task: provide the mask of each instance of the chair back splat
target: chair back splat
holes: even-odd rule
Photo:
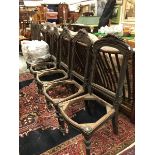
[[[70,67],[71,69],[70,65],[71,51],[71,42],[72,36],[68,28],[66,27],[64,27],[62,33],[61,32],[59,40],[60,42],[60,46],[59,61],[60,62],[59,65],[60,70],[61,68],[65,70],[67,70],[68,74],[70,73]]]
[[[89,93],[92,93],[93,88],[94,89],[98,91],[106,97],[111,98],[114,102],[115,105],[116,99],[119,103],[118,99],[121,99],[123,94],[123,86],[125,78],[129,54],[131,53],[132,49],[126,44],[121,40],[116,37],[111,35],[107,35],[107,36],[95,42],[93,48],[93,54],[92,69],[89,81],[90,82],[89,89]]]
[[[41,40],[40,34],[41,30],[41,27],[43,27],[39,24],[35,23],[31,23],[31,40]]]
[[[89,56],[92,45],[93,44],[89,36],[88,35],[87,31],[83,29],[80,29],[77,34],[72,40],[72,49],[71,66],[71,74],[70,78],[76,78],[76,79],[81,81],[84,85],[87,85],[88,81],[88,68]]]
[[[46,39],[45,39],[47,44],[49,45],[49,51],[51,51],[51,35],[52,31],[53,31],[51,26],[47,25]]]

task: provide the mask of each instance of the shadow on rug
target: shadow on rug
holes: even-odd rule
[[[28,80],[33,79],[35,77],[29,72],[25,73],[23,73],[19,75],[19,82],[25,81]]]
[[[134,142],[134,125],[129,122],[128,118],[125,116],[121,114],[119,116],[119,135],[117,136],[113,134],[111,121],[109,121],[101,128],[96,132],[94,134],[91,140],[91,154],[94,155],[115,155],[130,145]],[[84,142],[82,141],[84,140],[82,135],[81,134],[77,136],[53,148],[52,148],[45,152],[40,155],[86,155]]]
[[[19,132],[21,137],[28,137],[26,136],[29,132],[31,136],[32,131],[36,131],[38,129],[45,129],[50,128],[53,130],[58,128],[58,123],[54,111],[48,111],[45,103],[45,99],[43,95],[38,95],[37,90],[37,88],[33,80],[33,82],[31,83],[27,86],[22,87],[20,90],[19,107],[20,105],[19,112],[19,117],[20,127]],[[111,121],[109,121],[105,124],[104,124],[102,128],[95,132],[91,140],[92,144],[91,145],[91,151],[92,155],[115,155],[133,143],[135,138],[134,136],[135,131],[134,126],[125,115],[120,114],[119,117],[119,135],[117,136],[113,134]],[[43,150],[38,153],[33,153],[33,155],[40,155],[38,154],[45,155],[85,155],[85,146],[83,140],[83,138],[81,134],[76,135],[78,136],[73,135],[75,136],[70,137],[63,142],[57,144],[49,150],[45,149],[40,149]],[[22,81],[29,80],[29,76],[24,75],[24,77],[28,77],[28,79],[21,77]],[[32,149],[30,145],[28,149]],[[53,136],[57,136],[55,133]],[[35,143],[35,141],[32,142]]]

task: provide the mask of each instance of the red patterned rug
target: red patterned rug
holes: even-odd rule
[[[19,113],[20,127],[19,132],[21,137],[27,134],[31,131],[33,131],[39,129],[39,128],[44,129],[50,128],[54,129],[58,128],[58,124],[54,111],[48,111],[45,103],[45,99],[43,95],[38,95],[37,90],[37,88],[34,82],[34,81],[27,86],[26,86],[21,89],[20,90],[20,97],[19,102],[20,106]],[[119,117],[119,135],[117,136],[113,134],[111,121],[107,122],[104,126],[94,133],[94,134],[91,140],[92,144],[91,145],[91,149],[92,155],[115,155],[119,152],[123,150],[134,142],[135,138],[135,130],[134,126],[125,115],[120,114]],[[85,150],[85,146],[83,140],[83,136],[79,135],[67,141],[50,149],[42,154],[43,155],[84,155],[86,154]],[[23,75],[24,76],[20,75],[20,79],[22,79],[22,81],[30,79],[30,73],[28,76],[23,74]]]
[[[19,75],[19,81],[21,82],[27,80],[33,79],[35,77],[29,72],[25,73],[23,73]]]
[[[135,155],[135,145],[131,147],[119,154],[120,155]]]
[[[39,128],[44,129],[50,128],[54,129],[58,128],[58,123],[56,118],[55,117],[55,112],[53,111],[48,111],[48,110],[45,103],[45,98],[43,95],[39,95],[37,91],[37,87],[34,81],[27,86],[26,86],[21,89],[20,88],[19,107],[19,133],[21,137],[28,134],[31,130],[32,131],[39,129]],[[32,77],[30,73],[26,74],[24,74],[20,75],[20,80],[24,81],[27,80],[32,79]]]

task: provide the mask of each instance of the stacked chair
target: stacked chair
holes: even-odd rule
[[[114,134],[118,134],[118,117],[119,107],[122,102],[122,97],[124,93],[124,87],[123,87],[127,69],[128,59],[129,56],[132,51],[130,47],[121,40],[114,36],[110,35],[102,38],[94,43],[92,41],[86,31],[82,29],[73,37],[68,29],[65,27],[60,35],[56,26],[53,30],[49,29],[45,31],[43,35],[45,41],[49,43],[51,55],[51,59],[55,64],[55,68],[53,69],[39,71],[35,72],[36,76],[35,76],[39,92],[44,94],[46,99],[47,106],[49,109],[54,108],[58,119],[60,132],[61,131],[65,136],[66,130],[65,122],[66,123],[81,132],[84,137],[86,148],[86,154],[90,155],[91,142],[91,138],[94,132],[110,119],[112,120],[113,130]],[[93,118],[91,122],[84,118],[81,121],[79,117],[81,111],[85,113],[88,117]],[[31,66],[31,72],[35,73],[33,66]],[[97,115],[100,110],[103,112],[98,117]]]
[[[68,74],[62,69],[60,69],[61,65],[59,65],[60,61],[60,48],[59,44],[61,43],[61,39],[59,38],[63,38],[66,34],[66,29],[64,29],[64,30],[61,34],[59,33],[57,28],[55,26],[52,30],[48,28],[48,30],[46,34],[46,40],[48,44],[49,44],[51,57],[50,62],[43,62],[35,65],[31,65],[30,70],[33,75],[34,75],[38,88],[38,92],[41,93],[42,93],[43,84],[44,85],[48,86],[47,85],[52,83],[53,82],[66,79],[68,78]],[[65,58],[68,59],[68,57]],[[68,51],[68,48],[67,49]]]
[[[47,86],[45,84],[43,88],[43,93],[45,96],[48,107],[54,107],[58,118],[59,123],[59,127],[63,134],[67,133],[66,132],[66,131],[63,119],[60,114],[58,107],[58,104],[65,101],[80,95],[85,91],[85,85],[87,84],[88,80],[87,73],[88,68],[89,54],[92,44],[92,42],[88,35],[88,34],[85,30],[81,30],[71,39],[69,32],[70,31],[66,29],[66,35],[65,37],[60,39],[61,41],[61,47],[62,47],[60,51],[61,59],[60,66],[66,70],[67,70],[68,75],[68,79],[59,81],[57,83],[56,81]],[[67,65],[66,63],[65,57],[68,57]],[[68,52],[68,56],[66,55]]]
[[[70,125],[81,132],[85,139],[86,150],[86,154],[89,155],[90,153],[91,142],[91,138],[94,132],[98,129],[106,122],[110,119],[112,120],[113,130],[115,134],[118,134],[118,114],[119,106],[122,101],[122,97],[123,93],[122,90],[125,77],[128,60],[129,53],[131,52],[131,48],[126,44],[122,41],[115,37],[110,35],[109,35],[97,41],[93,45],[93,49],[90,58],[89,68],[91,68],[90,73],[88,71],[87,77],[89,77],[88,81],[85,85],[85,94],[58,104],[59,111],[62,118]],[[83,104],[83,111],[87,112],[90,117],[94,118],[98,112],[96,108],[97,106],[104,111],[105,111],[103,115],[99,117],[97,121],[96,120],[89,122],[84,118],[80,121],[77,117],[80,115],[73,113],[77,105],[81,104],[79,103]],[[116,66],[114,64],[116,60]],[[101,94],[100,98],[98,94]]]
[[[68,74],[67,73],[64,69],[60,63],[60,51],[62,47],[60,49],[60,45],[62,40],[66,34],[66,30],[64,28],[64,30],[60,35],[57,28],[55,26],[54,29],[52,32],[52,39],[50,44],[51,54],[52,60],[56,63],[56,67],[53,71],[53,69],[48,71],[38,72],[36,76],[37,83],[39,91],[39,92],[43,92],[42,91],[43,86],[47,86],[53,83],[54,82],[67,79],[68,78]],[[68,59],[68,57],[64,58],[67,59]],[[67,50],[69,49],[68,47]],[[68,50],[67,52],[69,52]]]
[[[46,39],[43,41],[47,42],[47,43],[49,46],[49,50],[51,57],[43,62],[31,65],[30,67],[30,71],[34,76],[36,80],[36,76],[38,72],[39,75],[39,73],[48,71],[53,70],[57,69],[56,68],[56,64],[57,65],[58,61],[59,60],[55,59],[52,58],[56,56],[53,56],[53,48],[52,50],[53,44],[52,46],[53,40],[53,36],[56,36],[57,38],[59,37],[57,28],[55,28],[55,31],[53,27],[53,31],[50,27],[50,25],[48,25],[46,26],[47,30],[45,31],[42,30],[42,33],[44,37],[45,35],[44,39]]]
[[[46,36],[46,43],[47,42],[49,46],[49,50],[51,55],[51,57],[46,59],[43,61],[35,64],[31,64],[27,62],[27,67],[30,71],[30,73],[34,75],[34,79],[37,85],[39,85],[38,87],[41,88],[39,87],[40,85],[38,84],[36,78],[37,74],[48,71],[53,70],[57,69],[56,68],[56,64],[57,62],[52,59],[52,51],[50,43],[52,43],[52,41],[50,41],[54,38],[52,38],[54,34],[54,33],[51,29],[49,25],[48,25],[45,27],[49,30],[47,32],[46,30],[46,35],[44,33],[43,36]],[[43,26],[41,24],[37,24],[41,27]],[[44,32],[42,31],[43,27],[40,31],[40,33]],[[38,89],[38,92],[41,93],[40,89]]]

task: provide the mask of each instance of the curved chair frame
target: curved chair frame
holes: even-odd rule
[[[85,139],[86,151],[86,155],[90,155],[90,147],[91,143],[90,139],[93,133],[104,124],[107,120],[112,119],[113,129],[114,133],[118,135],[118,115],[119,105],[121,104],[122,100],[122,92],[123,84],[127,67],[128,60],[128,56],[132,49],[126,44],[114,36],[108,35],[108,36],[101,39],[95,42],[93,46],[93,59],[91,67],[92,68],[89,80],[88,90],[88,94],[63,102],[58,105],[62,116],[65,120],[68,123],[76,129],[80,131],[83,135]],[[118,86],[115,93],[108,91],[104,87],[96,85],[97,89],[102,91],[102,94],[108,97],[110,96],[110,100],[111,98],[113,103],[112,105],[106,101],[106,100],[95,95],[93,92],[94,73],[97,62],[97,58],[101,58],[101,53],[105,52],[107,51],[101,51],[100,48],[105,46],[108,46],[113,47],[117,49],[119,49],[119,53],[123,56],[122,64],[120,67],[120,69],[118,81]],[[93,123],[84,123],[80,124],[72,120],[66,113],[66,112],[70,106],[71,107],[73,103],[75,103],[82,100],[87,100],[89,101],[94,100],[98,101],[99,104],[106,107],[107,113],[104,115],[97,121]],[[102,65],[105,65],[105,60],[102,59]],[[110,51],[106,52],[110,54]]]

